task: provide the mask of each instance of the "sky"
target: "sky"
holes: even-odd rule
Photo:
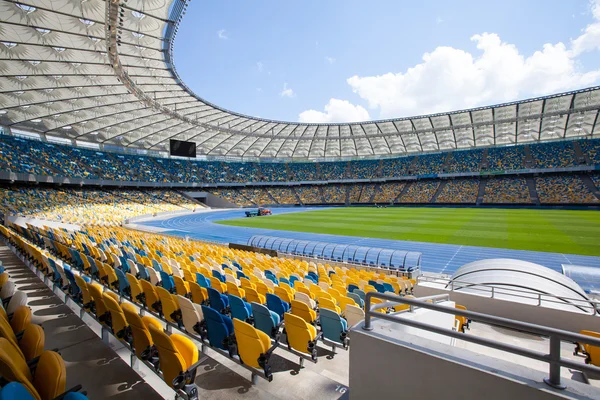
[[[518,0],[490,1],[320,0],[195,0],[190,3],[175,40],[175,65],[180,76],[197,95],[223,108],[255,117],[299,122],[349,122],[411,116],[489,105],[566,91],[600,84],[600,0]]]

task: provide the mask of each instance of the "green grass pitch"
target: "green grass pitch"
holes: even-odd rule
[[[327,209],[262,217],[233,219],[217,222],[227,225],[365,237],[491,247],[600,256],[600,211],[570,210],[496,209],[472,208],[418,208],[408,207],[400,208],[351,207],[345,208]]]

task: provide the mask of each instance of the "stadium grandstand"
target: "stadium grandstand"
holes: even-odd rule
[[[188,5],[188,0],[13,0],[0,3],[0,399],[194,399],[250,398],[263,399],[468,398],[600,399],[600,86],[506,103],[427,115],[349,123],[302,123],[250,117],[212,104],[187,87],[175,68],[173,44]]]

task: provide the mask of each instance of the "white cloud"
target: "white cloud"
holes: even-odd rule
[[[287,97],[291,98],[295,97],[295,95],[294,91],[290,88],[288,87],[288,83],[286,82],[285,81],[282,92],[280,94],[281,97]]]
[[[371,119],[368,112],[364,107],[358,105],[356,106],[345,100],[331,98],[328,103],[324,108],[325,112],[322,112],[314,110],[309,110],[302,112],[299,116],[299,121],[302,122],[322,123],[337,122],[357,122]]]
[[[600,48],[600,0],[590,1],[590,4],[592,15],[595,20],[593,23],[588,25],[580,36],[571,41],[572,50],[571,51],[573,56],[575,57],[584,52],[592,51]]]
[[[330,64],[331,64],[335,63],[336,59],[335,58],[326,56],[325,59],[325,61],[329,63]]]
[[[262,72],[264,68],[264,67],[263,63],[259,61],[259,62],[256,63],[257,68],[259,72]]]
[[[222,40],[227,40],[229,38],[225,29],[220,29],[222,30],[217,31],[218,38]]]

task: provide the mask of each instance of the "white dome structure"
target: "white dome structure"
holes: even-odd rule
[[[452,276],[448,288],[452,287],[456,291],[460,291],[489,296],[493,290],[493,297],[528,304],[537,304],[541,306],[577,312],[594,313],[594,308],[584,290],[573,280],[553,270],[538,264],[514,259],[487,259],[473,262],[460,267]]]

